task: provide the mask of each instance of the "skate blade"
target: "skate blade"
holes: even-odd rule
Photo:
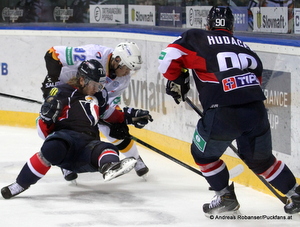
[[[73,185],[77,186],[77,181],[75,180],[77,179],[73,180],[70,181],[72,185]]]
[[[224,217],[224,216],[228,217],[232,217],[233,220],[235,216],[236,217],[240,215],[241,215],[241,213],[239,209],[240,206],[238,206],[238,207],[234,209],[236,210],[229,211],[218,213],[204,213],[207,218],[214,219],[218,219],[216,218],[222,219],[219,217]]]
[[[115,178],[125,174],[131,171],[134,167],[137,161],[133,158],[125,161],[124,160],[120,161],[122,162],[120,168],[117,170],[112,170],[105,174],[104,182],[110,181],[111,180]]]
[[[148,173],[145,174],[140,177],[145,181],[149,180],[148,179]]]

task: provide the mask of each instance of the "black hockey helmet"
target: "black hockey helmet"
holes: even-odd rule
[[[104,84],[106,80],[106,76],[103,67],[101,63],[94,59],[92,59],[84,61],[79,65],[78,70],[76,76],[77,78],[82,77],[86,80],[91,80],[99,83]]]
[[[234,19],[234,17],[230,8],[225,6],[213,6],[209,12],[208,16],[207,17],[207,25],[209,30],[218,29],[218,28],[222,29],[226,29],[230,31],[233,31]]]

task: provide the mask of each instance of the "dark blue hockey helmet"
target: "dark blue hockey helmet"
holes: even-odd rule
[[[220,29],[226,29],[230,31],[233,31],[234,19],[234,17],[230,8],[225,6],[213,6],[209,12],[208,16],[207,17],[207,26],[209,30]]]
[[[78,69],[76,77],[78,77],[76,78],[82,77],[88,80],[90,80],[103,84],[106,82],[106,75],[104,71],[103,67],[101,63],[94,59],[90,59],[90,60],[83,61],[79,66]]]

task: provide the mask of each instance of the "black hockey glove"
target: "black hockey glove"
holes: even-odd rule
[[[41,108],[40,115],[43,121],[49,124],[55,123],[58,117],[61,112],[61,105],[60,101],[55,99],[51,96],[46,99]]]
[[[142,128],[146,125],[147,125],[149,121],[153,121],[152,117],[147,110],[137,109],[127,107],[123,108],[123,109],[125,117],[125,120],[127,124],[132,124],[137,128]]]
[[[189,90],[190,90],[190,80],[189,73],[188,69],[183,69],[181,74],[176,80],[172,81],[168,80],[166,86],[166,93],[171,96],[172,96],[176,103],[179,104],[181,100],[182,101],[185,101],[185,99]]]
[[[113,123],[108,127],[110,127],[110,131],[109,136],[113,138],[119,139],[120,140],[125,139],[125,138],[130,136],[129,133],[129,129],[126,123],[124,122],[122,123]]]
[[[43,98],[46,99],[48,97],[50,90],[58,84],[57,82],[59,82],[58,78],[53,78],[48,75],[45,78],[44,83],[43,81],[41,89],[43,93]]]

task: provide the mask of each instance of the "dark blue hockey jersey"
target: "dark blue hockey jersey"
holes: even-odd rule
[[[182,34],[179,38],[169,45],[161,53],[159,60],[159,71],[169,80],[174,80],[180,76],[182,67],[192,69],[193,75],[199,95],[200,101],[204,110],[208,109],[212,106],[226,106],[243,104],[265,99],[260,85],[263,67],[261,60],[247,45],[226,30],[219,30],[207,31],[199,29],[190,29]]]
[[[79,91],[75,88],[67,84],[62,84],[64,85],[59,85],[51,90],[50,94],[60,101],[62,105],[62,111],[55,123],[54,131],[62,129],[67,129],[92,135],[98,137],[99,135],[98,128],[97,124],[101,113],[105,112],[108,107],[107,104],[107,97],[104,90],[95,94],[95,96],[84,95]]]

